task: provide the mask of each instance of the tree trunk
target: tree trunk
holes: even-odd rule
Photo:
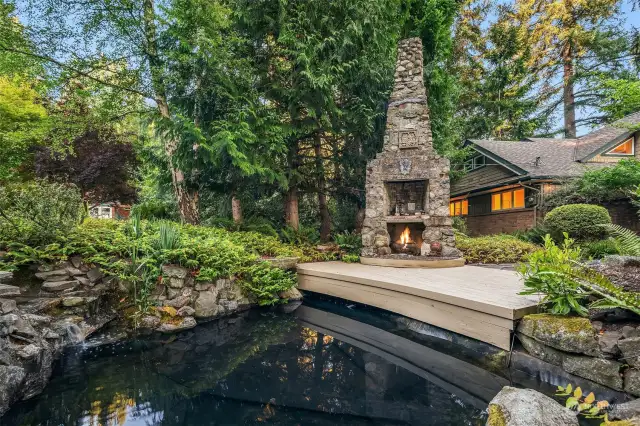
[[[154,0],[144,0],[143,7],[144,12],[143,21],[146,44],[147,45],[145,50],[149,64],[152,85],[158,110],[163,119],[171,120],[162,73],[162,66],[157,49],[157,40],[156,17],[154,7]],[[198,207],[199,193],[193,190],[189,191],[184,178],[184,173],[174,165],[174,156],[177,149],[177,140],[165,141],[165,153],[168,159],[174,192],[182,221],[187,223],[194,224],[199,223],[199,212]]]
[[[326,242],[330,240],[331,226],[331,220],[328,208],[327,199],[325,191],[325,186],[326,186],[324,169],[322,157],[322,135],[318,131],[314,137],[314,142],[315,158],[317,178],[318,201],[319,213],[321,222],[320,229],[320,236],[321,242]]]
[[[234,223],[239,224],[243,221],[242,215],[242,209],[241,202],[239,198],[237,198],[236,194],[233,194],[232,197],[231,201],[232,211],[232,215]]]
[[[575,72],[574,67],[572,46],[570,40],[568,40],[562,52],[562,57],[564,66],[563,75],[564,87],[563,91],[564,111],[564,132],[566,138],[576,138],[577,133],[576,128],[575,98],[574,89],[574,76]]]
[[[296,141],[289,147],[288,160],[290,168],[289,188],[284,201],[285,219],[286,225],[296,230],[300,229],[299,228],[298,194],[296,178],[295,177],[299,163],[298,154],[298,141]]]
[[[299,223],[298,200],[298,193],[296,187],[290,187],[285,198],[285,221],[288,226],[296,230],[300,229],[299,228]]]

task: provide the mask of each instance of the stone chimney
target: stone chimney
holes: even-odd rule
[[[449,214],[449,161],[436,153],[433,146],[426,92],[423,77],[423,61],[421,38],[411,38],[399,41],[393,92],[388,107],[383,151],[367,164],[365,217],[362,234],[363,247],[362,257],[394,256],[423,258],[427,256],[455,258],[461,255],[455,247],[455,239],[452,228],[452,220]],[[408,231],[411,236],[409,244],[401,243]]]

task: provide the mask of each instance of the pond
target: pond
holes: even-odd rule
[[[4,425],[224,425],[247,424],[306,425],[485,425],[487,402],[509,381],[475,365],[472,360],[479,352],[462,346],[456,358],[402,335],[407,332],[394,317],[361,307],[319,300],[306,303],[292,313],[270,310],[255,310],[233,317],[207,323],[178,335],[154,335],[95,347],[90,340],[85,346],[68,350],[55,368],[51,382],[40,396],[16,405],[0,421]],[[440,339],[433,339],[441,344],[453,344]]]

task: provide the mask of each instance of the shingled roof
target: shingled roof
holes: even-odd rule
[[[521,141],[483,140],[470,140],[466,142],[473,144],[477,150],[520,175],[525,175],[531,178],[566,177],[574,177],[579,176],[589,169],[606,167],[607,163],[588,163],[584,161],[598,154],[612,148],[633,134],[640,125],[640,112],[637,112],[588,134],[576,139],[531,138]]]

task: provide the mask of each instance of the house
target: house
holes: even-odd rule
[[[130,206],[112,202],[102,203],[94,206],[89,209],[89,213],[90,217],[100,219],[127,219],[130,214]]]
[[[587,170],[609,166],[625,158],[635,158],[640,160],[640,111],[581,137],[574,139],[529,138],[521,141],[467,140],[464,145],[472,148],[474,154],[465,163],[466,174],[451,185],[450,215],[465,217],[470,235],[480,235],[524,230],[535,226],[543,218],[539,208],[543,203],[544,197],[554,190],[563,180],[580,176]],[[640,231],[640,226],[636,212],[628,201],[623,200],[606,205],[615,223]]]

